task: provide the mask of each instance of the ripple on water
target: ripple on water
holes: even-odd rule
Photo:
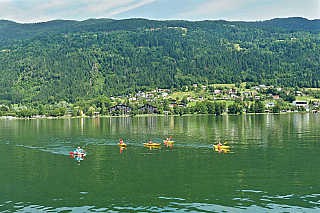
[[[320,209],[319,194],[310,194],[312,195],[298,196],[300,199],[315,199],[315,201],[308,201],[316,205],[312,208],[308,208],[300,206],[286,204],[282,202],[276,202],[272,199],[282,199],[287,200],[296,197],[296,195],[279,195],[271,196],[263,195],[261,201],[266,201],[267,203],[263,204],[259,204],[248,197],[242,198],[234,198],[233,200],[241,201],[235,206],[230,206],[218,204],[219,199],[213,202],[207,199],[206,202],[186,202],[186,198],[176,197],[169,197],[161,196],[157,199],[166,200],[167,205],[157,205],[145,206],[137,205],[133,202],[127,203],[123,201],[122,205],[116,204],[105,204],[108,206],[101,206],[97,207],[93,206],[65,207],[54,208],[49,206],[38,205],[29,203],[7,201],[0,205],[0,210],[7,209],[15,209],[16,212],[100,212],[137,211],[160,212],[270,212],[268,211],[277,212],[319,212]],[[250,193],[266,193],[262,191],[247,190],[243,190]],[[87,192],[79,192],[84,195],[89,193]],[[246,202],[245,206],[240,202]]]

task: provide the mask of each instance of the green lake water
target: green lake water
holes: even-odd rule
[[[84,118],[48,120],[0,120],[0,212],[320,212],[320,114],[291,114],[267,115],[216,116],[148,117]],[[82,159],[70,157],[69,153],[75,150],[78,145],[87,150],[87,155]],[[162,143],[161,148],[144,148],[143,143],[151,140]],[[212,147],[219,141],[226,142],[230,149],[217,151]],[[175,142],[172,147],[165,146],[162,140],[171,136]],[[127,144],[127,148],[122,150],[117,146],[120,138]]]

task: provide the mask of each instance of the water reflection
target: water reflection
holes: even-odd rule
[[[218,202],[214,203],[198,202],[186,202],[186,200],[181,198],[173,198],[159,197],[159,200],[164,200],[168,202],[166,205],[147,205],[133,206],[125,202],[117,204],[110,204],[105,207],[98,207],[90,205],[81,206],[77,207],[56,207],[39,205],[35,205],[28,203],[19,202],[15,203],[9,202],[3,205],[5,207],[9,209],[13,209],[17,212],[63,212],[241,212],[288,212],[306,212],[315,213],[319,212],[319,208],[312,208],[302,207],[294,205],[290,205],[274,203],[269,203],[271,201],[260,199],[265,202],[262,206],[258,206],[253,204],[255,202],[250,199],[251,198],[238,200],[237,206],[231,206],[218,204]],[[243,203],[248,203],[244,206]]]
[[[74,158],[79,164],[77,165],[80,165],[80,162],[84,160],[85,160],[85,158],[86,154],[82,154],[78,155],[70,154],[70,157]]]
[[[318,177],[320,165],[319,153],[320,123],[319,114],[280,115],[207,116],[137,117],[64,119],[60,120],[34,120],[0,121],[0,148],[3,152],[0,156],[0,212],[43,212],[47,211],[58,212],[107,212],[118,211],[129,212],[134,211],[163,212],[167,211],[188,212],[258,212],[281,212],[285,211],[298,212],[315,212],[320,210]],[[90,149],[90,154],[81,159],[70,159],[68,155],[69,151],[79,145]],[[211,146],[218,141],[227,141],[231,148],[213,151]],[[151,137],[156,142],[161,141],[161,147],[144,147],[142,142],[147,142]],[[162,144],[163,138],[173,135],[175,148],[169,143]],[[120,137],[128,144],[128,148],[117,145]],[[81,162],[81,166],[74,165]]]
[[[161,146],[160,145],[148,144],[144,143],[144,145],[142,146],[146,147],[151,151],[153,149],[161,149]]]
[[[120,152],[121,154],[123,150],[126,149],[126,146],[120,146]]]
[[[120,147],[120,153],[122,153],[123,149],[126,149],[127,144],[122,141],[124,140],[120,139],[119,140],[118,146]]]
[[[173,145],[174,141],[169,141],[169,139],[165,140],[163,140],[165,146],[172,148],[173,148]],[[172,137],[171,135],[170,139]]]
[[[165,116],[146,117],[92,118],[67,119],[55,120],[30,120],[0,121],[0,128],[4,137],[10,136],[9,143],[16,143],[20,142],[25,146],[28,144],[23,141],[29,141],[29,146],[34,147],[42,146],[47,142],[48,148],[53,144],[62,144],[67,145],[72,143],[73,135],[77,135],[77,140],[86,146],[88,143],[103,144],[107,144],[119,136],[125,136],[133,142],[137,144],[149,138],[162,138],[168,135],[174,135],[175,139],[181,141],[180,145],[193,145],[197,146],[211,143],[214,141],[227,141],[231,144],[235,142],[239,144],[242,144],[248,148],[253,144],[260,145],[265,149],[269,146],[275,146],[271,141],[277,141],[277,146],[283,146],[284,139],[294,133],[296,138],[301,139],[305,136],[319,137],[319,134],[316,128],[320,125],[320,119],[316,119],[318,116],[306,113],[307,114],[251,115],[233,116],[229,115],[223,116]],[[24,138],[17,138],[20,132],[28,131],[31,133]]]

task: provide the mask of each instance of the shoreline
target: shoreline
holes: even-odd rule
[[[109,115],[95,116],[90,117],[88,116],[78,116],[74,117],[70,116],[54,117],[34,117],[28,118],[30,117],[21,118],[23,117],[4,116],[0,117],[0,120],[28,120],[45,119],[52,120],[59,119],[63,119],[82,118],[115,118],[120,117],[124,118],[129,117],[167,117],[167,116],[174,117],[178,117],[195,116],[199,116],[212,115],[219,116],[215,114],[193,114],[173,115],[168,115],[148,114],[144,114],[142,115],[137,115],[133,116],[129,115],[113,116]],[[230,114],[224,113],[219,115],[223,116],[230,115],[230,116],[249,115],[267,115],[272,114],[270,115],[291,114],[306,114],[308,113],[313,114],[317,114],[315,113],[305,111],[301,112],[295,112],[287,111],[289,112],[271,113],[252,113],[234,114]]]

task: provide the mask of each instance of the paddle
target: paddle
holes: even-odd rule
[[[171,135],[169,139],[167,137],[166,142],[171,141],[169,140],[173,137]]]

